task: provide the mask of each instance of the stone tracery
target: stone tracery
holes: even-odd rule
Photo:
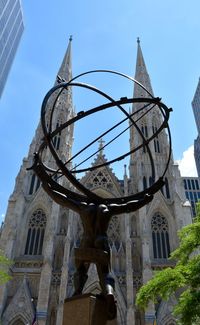
[[[25,251],[25,255],[40,255],[42,254],[42,250],[44,235],[44,233],[46,225],[46,216],[42,209],[37,209],[32,215],[29,222],[29,226],[26,244]]]

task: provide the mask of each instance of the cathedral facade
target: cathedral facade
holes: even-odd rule
[[[11,268],[12,281],[0,287],[1,320],[3,325],[22,325],[31,324],[36,313],[38,325],[62,325],[63,305],[65,298],[71,296],[73,292],[73,284],[74,264],[73,251],[79,244],[82,232],[82,226],[79,217],[76,213],[53,202],[43,190],[37,177],[32,171],[26,171],[33,164],[33,157],[38,148],[41,137],[41,125],[39,124],[29,149],[28,157],[23,160],[21,168],[16,178],[15,188],[9,200],[5,221],[1,232],[0,245],[6,256],[14,262]],[[173,266],[173,262],[168,260],[169,255],[178,245],[177,231],[187,224],[191,222],[191,209],[186,198],[180,174],[178,167],[171,158],[163,189],[155,194],[153,201],[136,212],[112,217],[108,230],[108,237],[111,250],[112,274],[115,280],[115,292],[117,303],[117,324],[122,325],[142,325],[153,324],[156,317],[158,325],[172,325],[176,323],[171,313],[174,298],[167,302],[160,302],[159,306],[150,305],[145,313],[138,311],[135,305],[135,298],[138,289],[151,278],[154,270],[169,266]],[[89,172],[81,179],[82,183],[91,190],[103,196],[116,197],[125,195],[143,190],[151,184],[151,172],[145,149],[131,155],[128,170],[124,169],[124,180],[119,180],[110,168],[106,166]],[[164,131],[151,143],[157,176],[167,160],[168,139]],[[60,96],[55,109],[56,113],[55,125],[59,125],[63,119],[70,118],[76,115],[73,107],[72,92],[68,91]],[[139,40],[138,41],[135,79],[144,85],[149,92],[153,93],[149,76],[146,67]],[[62,156],[70,155],[73,143],[73,128],[67,128],[64,141],[58,135],[55,139],[55,146]],[[154,112],[140,119],[140,126],[144,135],[154,133],[159,123],[160,116]],[[71,39],[58,74],[61,79],[70,80],[72,76],[71,53]],[[99,293],[100,289],[95,264],[89,267],[89,277],[84,288],[84,293]],[[107,161],[103,151],[100,149],[93,163],[98,165]],[[131,128],[130,135],[130,147],[137,145],[138,137]],[[144,95],[140,87],[134,86],[134,97],[140,97]],[[50,159],[47,152],[46,160]],[[136,109],[133,104],[132,111]]]

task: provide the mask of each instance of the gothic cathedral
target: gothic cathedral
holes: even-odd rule
[[[12,281],[0,287],[0,296],[1,318],[3,325],[23,325],[32,324],[36,312],[38,325],[62,325],[63,303],[65,298],[70,296],[73,291],[73,278],[74,268],[73,251],[80,241],[82,228],[78,215],[74,212],[58,205],[50,199],[41,187],[36,175],[26,169],[33,164],[33,154],[37,150],[41,136],[40,122],[30,146],[27,158],[23,159],[21,168],[17,176],[14,190],[9,199],[5,222],[1,230],[0,247],[13,262],[11,269]],[[108,231],[109,241],[112,252],[112,273],[115,280],[115,291],[117,302],[117,324],[122,325],[142,325],[153,324],[156,315],[158,325],[174,325],[175,321],[171,313],[175,298],[171,298],[168,302],[161,301],[159,306],[150,305],[144,315],[137,310],[134,303],[137,290],[140,286],[151,278],[153,270],[160,269],[174,264],[168,258],[170,252],[176,248],[178,244],[177,231],[186,224],[191,223],[191,213],[189,204],[186,200],[178,167],[171,158],[163,189],[156,194],[152,202],[134,213],[126,214],[122,217],[114,216],[111,220]],[[110,168],[106,166],[88,173],[81,180],[85,186],[104,195],[120,196],[142,190],[150,184],[151,180],[148,161],[145,151],[131,155],[128,173],[125,167],[123,180],[118,179]],[[151,149],[153,153],[157,175],[159,175],[160,167],[165,164],[168,145],[168,139],[164,132],[154,139]],[[75,115],[72,98],[72,91],[61,95],[56,107],[56,119],[55,123],[59,124],[66,115],[70,118]],[[153,94],[150,80],[146,67],[139,40],[138,42],[135,79],[141,83]],[[55,145],[62,155],[70,155],[73,142],[73,128],[68,128],[64,142],[59,136],[55,138]],[[72,77],[71,50],[71,38],[66,53],[58,73],[59,77],[69,81]],[[148,117],[144,116],[141,120],[141,130],[146,135],[156,130],[160,116],[152,112]],[[91,265],[89,271],[89,277],[84,288],[85,293],[99,293],[100,289],[95,266]],[[94,164],[105,162],[106,158],[101,149],[95,158]],[[135,84],[134,89],[134,97],[143,97],[143,90]],[[132,130],[130,136],[130,147],[138,140]],[[136,109],[133,104],[132,110]]]

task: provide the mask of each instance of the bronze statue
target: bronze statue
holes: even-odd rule
[[[81,295],[87,279],[87,274],[90,263],[95,263],[96,265],[102,292],[101,295],[107,302],[107,319],[114,319],[116,316],[116,306],[113,293],[114,289],[114,280],[111,274],[110,261],[110,250],[108,242],[107,231],[110,220],[112,216],[135,211],[147,204],[153,199],[153,195],[164,185],[163,177],[166,172],[170,160],[171,148],[169,154],[169,158],[166,164],[166,168],[161,176],[156,181],[153,158],[149,146],[149,142],[156,137],[163,128],[167,128],[169,135],[168,120],[170,110],[161,102],[159,98],[154,98],[141,84],[129,77],[117,72],[107,71],[129,79],[140,85],[148,94],[148,98],[130,98],[124,97],[117,101],[115,101],[105,93],[91,86],[84,84],[74,83],[75,78],[67,83],[63,82],[52,88],[45,97],[42,106],[41,123],[44,135],[41,146],[35,155],[35,159],[32,168],[42,182],[42,186],[48,195],[57,203],[74,211],[79,214],[82,222],[84,232],[79,248],[75,248],[75,261],[76,271],[74,275],[74,295]],[[129,120],[130,127],[136,128],[143,142],[136,148],[131,149],[127,154],[97,166],[93,166],[88,168],[74,171],[66,166],[73,158],[64,163],[59,157],[53,144],[53,138],[65,128],[88,115],[114,106],[118,107],[125,115],[125,119]],[[91,191],[78,181],[73,175],[74,173],[97,169],[121,159],[135,152],[144,147],[145,147],[148,154],[152,172],[151,176],[152,184],[146,189],[138,193],[118,198],[104,198]],[[51,109],[51,123],[57,100],[63,90],[73,86],[84,87],[100,94],[109,100],[109,103],[91,109],[85,112],[81,112],[75,117],[70,120],[64,122],[53,131],[46,119],[48,105],[47,104],[49,98],[54,92],[60,90]],[[149,138],[145,137],[131,115],[124,109],[122,105],[128,103],[145,103],[143,109],[156,106],[161,112],[163,116],[163,122],[154,135]],[[45,165],[42,161],[42,152],[48,147],[58,168],[59,169],[55,170]],[[66,187],[60,186],[58,178],[65,176],[76,191],[73,191]],[[85,73],[86,74],[94,72],[94,71]],[[95,72],[103,72],[100,70]],[[101,137],[100,135],[95,141]]]
[[[35,155],[35,162],[32,168],[40,179],[42,183],[42,186],[46,192],[54,201],[60,205],[68,208],[78,213],[81,219],[84,231],[79,250],[75,251],[75,260],[76,272],[74,275],[74,284],[75,290],[74,295],[78,295],[82,294],[83,287],[88,278],[87,273],[90,263],[92,262],[96,263],[102,294],[107,299],[107,311],[108,319],[113,319],[116,313],[116,309],[113,292],[114,288],[114,280],[111,275],[110,262],[110,250],[108,242],[107,231],[110,220],[112,216],[135,211],[147,204],[153,199],[153,195],[145,194],[143,198],[119,204],[113,203],[106,204],[100,203],[90,203],[70,198],[60,187],[58,191],[58,184],[47,174],[37,155]]]

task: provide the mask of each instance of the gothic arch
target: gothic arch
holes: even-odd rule
[[[91,293],[95,295],[97,295],[101,293],[101,288],[99,282],[99,280],[98,280],[96,281],[95,281],[91,283],[88,284],[86,283],[83,293]]]
[[[127,308],[126,303],[117,279],[116,275],[112,273],[112,275],[115,281],[115,293],[116,299],[118,303],[117,306],[117,318],[118,324],[125,324],[126,315],[127,311]]]
[[[133,247],[132,248],[132,254],[133,268],[133,272],[139,273],[140,271],[141,273],[142,267],[142,263],[141,254],[138,250],[137,248]]]
[[[138,232],[138,227],[137,218],[135,214],[133,215],[131,215],[130,218],[130,237],[132,238],[137,236]]]
[[[36,174],[34,173],[36,172],[32,172],[29,177],[28,191],[28,195],[31,195],[35,193],[36,191],[37,193],[37,191],[40,186],[40,181]]]
[[[143,189],[144,191],[147,187],[147,180],[145,176],[143,176]]]
[[[149,237],[150,238],[152,238],[152,234],[151,227],[152,216],[159,214],[165,217],[168,223],[168,230],[170,241],[170,250],[172,251],[176,248],[178,243],[177,232],[177,224],[176,217],[170,208],[161,192],[160,191],[155,195],[154,199],[150,205],[147,217],[146,216],[147,224],[147,229]],[[151,246],[151,258],[153,258],[153,250]]]
[[[58,234],[62,235],[66,235],[67,234],[68,222],[68,218],[66,213],[63,213],[60,217],[59,227],[58,232]]]
[[[169,182],[167,177],[165,177],[165,194],[167,199],[170,199],[171,195],[170,196],[170,191]]]
[[[173,325],[177,324],[175,317],[172,315],[173,307],[176,305],[177,301],[175,297],[173,296],[171,296],[168,301],[166,301],[162,300],[158,308],[157,313],[157,324],[160,325]]]
[[[119,322],[117,323],[121,324],[125,324],[126,307],[125,303],[122,298],[122,294],[116,277],[113,273],[112,276],[114,277],[116,286],[115,287],[115,295],[117,302],[118,300],[117,309],[117,318]],[[99,280],[96,279],[96,282],[95,280],[87,285],[87,282],[84,289],[84,293],[90,293],[99,294],[101,291],[99,284]]]
[[[148,134],[149,132],[147,124],[145,120],[143,120],[141,124],[141,131],[145,139],[146,138],[147,139],[148,138]],[[143,153],[146,153],[146,146],[144,146],[143,149]]]
[[[44,236],[46,225],[47,220],[46,215],[43,210],[38,208],[38,209],[33,212],[29,220],[27,235],[25,249],[24,255],[42,255],[43,244]]]
[[[157,153],[161,153],[161,146],[160,135],[158,135],[154,138],[153,142],[154,146],[154,151]],[[156,133],[159,128],[159,126],[158,119],[154,116],[152,120],[152,134]]]
[[[27,321],[23,318],[21,317],[23,316],[16,316],[18,317],[14,317],[16,318],[10,322],[9,325],[26,325],[27,323]]]
[[[61,132],[57,133],[53,138],[52,141],[55,149],[58,150],[59,150],[60,146],[61,138]],[[58,119],[56,124],[56,128],[58,128],[62,123],[62,121]]]
[[[151,220],[151,229],[152,237],[153,257],[156,259],[168,258],[170,254],[169,230],[168,222],[166,218],[161,214],[159,213],[155,213],[157,214],[154,214]]]
[[[120,247],[118,251],[119,265],[119,272],[125,272],[126,268],[126,261],[125,256],[126,256],[124,247],[122,242],[121,241]]]
[[[108,238],[110,244],[114,244],[116,248],[117,252],[120,246],[121,241],[120,230],[120,221],[119,216],[113,216],[110,221],[109,224],[107,232]]]

